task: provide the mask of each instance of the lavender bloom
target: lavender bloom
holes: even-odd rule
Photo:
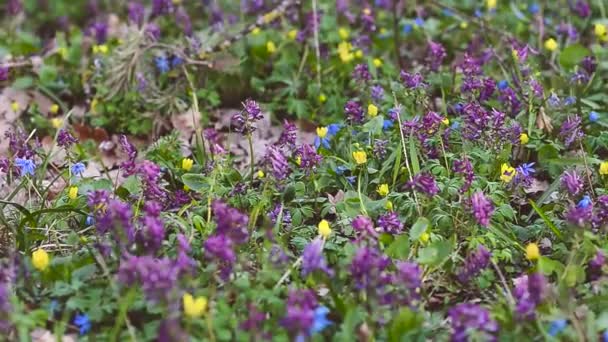
[[[507,87],[507,88],[501,91],[498,97],[499,101],[505,105],[510,111],[513,115],[517,113],[521,110],[522,106],[521,102],[518,97],[516,92],[511,87]]]
[[[267,146],[266,154],[265,159],[265,163],[269,165],[271,169],[272,175],[278,180],[283,180],[289,175],[290,171],[289,165],[286,158],[278,148],[273,146]]]
[[[596,204],[598,209],[593,218],[593,226],[596,228],[600,227],[606,224],[608,220],[608,195],[599,195],[596,200]]]
[[[457,276],[458,280],[462,283],[465,284],[480,273],[484,269],[488,266],[490,261],[491,255],[490,251],[486,249],[483,245],[479,245],[478,249],[472,253],[465,259],[464,264],[462,268],[459,272]]]
[[[211,206],[214,214],[214,218],[217,224],[216,232],[219,234],[225,234],[233,241],[238,244],[246,242],[250,236],[247,227],[249,217],[238,210],[229,206],[220,200],[215,200]]]
[[[564,141],[566,147],[570,147],[573,143],[581,139],[584,135],[581,129],[581,119],[578,115],[574,115],[568,117],[564,122],[561,127],[560,132],[560,136]]]
[[[406,183],[406,187],[425,194],[429,196],[434,196],[440,191],[436,184],[434,177],[432,175],[423,172],[418,174],[414,176],[412,180]]]
[[[293,337],[302,336],[302,337],[307,336],[314,323],[314,311],[317,306],[317,301],[314,294],[311,290],[290,290],[290,292],[287,300],[285,316],[282,318],[281,323],[290,333]]]
[[[305,277],[310,274],[317,270],[321,271],[325,273],[329,276],[333,276],[333,271],[327,267],[327,263],[323,254],[323,241],[317,238],[312,241],[304,248],[302,256],[302,277]]]
[[[168,13],[173,9],[173,5],[171,0],[152,0],[152,9],[151,16],[154,17],[163,15]]]
[[[460,193],[465,193],[470,187],[475,177],[473,167],[470,161],[466,158],[462,159],[454,160],[454,164],[452,170],[456,173],[462,174],[464,178],[464,182],[463,186],[459,190]]]
[[[232,122],[234,127],[236,131],[244,135],[250,134],[257,129],[254,125],[255,122],[264,119],[260,109],[258,103],[248,98],[243,105],[244,109],[232,117]]]
[[[281,211],[281,204],[277,203],[274,207],[272,211],[270,211],[268,215],[273,225],[276,225],[277,220]],[[290,213],[288,209],[287,208],[283,208],[282,213],[282,225],[285,227],[290,227],[292,222],[292,218]]]
[[[358,215],[351,223],[354,230],[360,236],[359,239],[366,238],[373,238],[373,239],[377,238],[378,234],[374,229],[374,225],[372,220],[367,217],[362,215]]]
[[[303,144],[296,150],[296,158],[298,158],[300,167],[309,171],[318,166],[322,160],[322,156],[317,153],[313,146],[307,144]]]
[[[161,342],[184,341],[187,341],[189,338],[188,334],[183,330],[180,324],[180,320],[177,318],[168,318],[161,321],[158,329],[156,342]]]
[[[9,16],[15,16],[19,14],[23,9],[23,5],[21,1],[22,0],[9,0],[6,4],[6,11]]]
[[[515,176],[512,184],[519,185],[526,187],[531,185],[533,179],[532,174],[535,173],[535,169],[533,167],[535,163],[524,163],[517,167]]]
[[[5,131],[5,136],[9,141],[9,150],[14,157],[18,158],[29,159],[33,159],[36,154],[28,142],[28,136],[24,132],[20,130],[14,131]]]
[[[388,267],[391,263],[390,258],[381,254],[378,250],[372,247],[364,247],[359,248],[355,253],[350,266],[350,272],[353,279],[355,288],[359,290],[367,291],[370,295],[374,294],[376,295],[384,293],[384,287],[390,283],[391,277],[387,270]]]
[[[356,101],[352,100],[349,100],[345,105],[344,110],[348,120],[352,123],[362,123],[364,120],[364,113],[360,103]]]
[[[108,33],[108,27],[107,23],[101,22],[96,22],[89,27],[88,31],[89,35],[92,35],[95,39],[98,45],[99,44],[103,44],[106,42]]]
[[[570,171],[565,171],[560,180],[562,187],[566,189],[570,194],[570,195],[575,196],[579,194],[583,189],[584,185],[583,181],[579,175],[575,170],[568,170]]]
[[[19,168],[21,177],[28,175],[33,176],[35,171],[36,166],[32,160],[28,159],[16,158],[14,162],[15,166]]]
[[[12,327],[12,323],[10,319],[10,315],[13,309],[11,301],[12,287],[16,277],[15,271],[14,262],[3,261],[1,265],[0,274],[0,331],[7,333]]]
[[[594,56],[587,56],[582,59],[580,65],[589,75],[593,74],[596,70],[597,66],[597,62]]]
[[[591,8],[587,1],[583,0],[577,0],[573,7],[570,3],[570,5],[573,12],[574,11],[578,16],[582,18],[586,18],[590,16],[591,14]]]
[[[58,132],[57,139],[57,145],[61,147],[68,149],[75,143],[79,141],[71,135],[66,129],[62,129]]]
[[[593,258],[588,262],[587,269],[587,273],[588,277],[591,281],[595,281],[601,277],[603,273],[603,267],[606,263],[606,257],[602,250],[598,250]]]
[[[159,250],[165,237],[165,231],[163,223],[159,217],[161,208],[160,204],[151,200],[145,204],[144,208],[145,214],[141,219],[142,229],[138,233],[137,238],[145,251],[153,255]]]
[[[448,312],[450,318],[453,331],[451,337],[451,342],[464,342],[469,341],[469,331],[476,331],[484,335],[487,340],[493,340],[498,330],[498,325],[490,316],[488,311],[479,305],[471,303],[461,303],[451,308]]]
[[[296,143],[296,135],[297,129],[295,125],[287,120],[284,120],[283,126],[283,130],[279,139],[277,143],[278,146],[283,147],[287,146],[290,147],[294,147]]]
[[[250,304],[252,305],[248,305],[248,312],[249,312],[247,320],[244,321],[239,324],[240,329],[250,332],[258,332],[262,330],[262,326],[263,322],[266,318],[266,314],[258,310],[255,305]]]
[[[230,238],[223,234],[216,234],[208,237],[203,245],[206,258],[210,259],[216,262],[219,268],[221,280],[227,280],[232,270],[233,266],[236,261],[236,255],[233,249],[233,244]]]
[[[386,154],[386,147],[388,143],[388,140],[375,139],[374,141],[373,148],[372,153],[373,151],[373,155],[379,158],[383,158]]]
[[[184,8],[180,6],[175,12],[175,20],[177,24],[181,26],[183,31],[186,36],[191,36],[192,34],[192,24],[190,18],[190,17]]]
[[[487,199],[482,191],[478,191],[472,195],[470,199],[471,205],[471,209],[476,220],[479,224],[485,227],[489,226],[491,217],[494,211],[493,203],[488,199]]]
[[[148,23],[146,26],[145,31],[146,35],[155,41],[159,39],[161,34],[160,27],[154,23]]]
[[[121,260],[117,276],[119,282],[126,286],[133,286],[137,284],[142,288],[147,298],[152,301],[167,300],[175,286],[178,279],[179,269],[175,267],[173,261],[168,258],[156,258],[152,256],[135,256],[125,253],[126,256]]]
[[[289,258],[285,252],[280,246],[275,244],[275,246],[274,244],[269,252],[269,254],[268,259],[274,267],[279,268],[287,265],[289,261]]]
[[[411,74],[406,72],[402,70],[400,73],[401,80],[402,80],[407,88],[411,89],[415,89],[423,87],[427,87],[422,76],[420,73]]]
[[[222,145],[222,137],[220,133],[216,130],[212,128],[208,128],[203,131],[204,137],[209,143],[209,148],[210,152],[214,155],[218,155],[223,154],[226,152]]]
[[[123,246],[123,247],[133,242],[135,233],[132,222],[133,214],[130,204],[122,202],[118,200],[108,200],[104,210],[101,208],[97,209],[95,219],[97,231],[101,234],[111,232],[116,242]],[[89,202],[94,200],[89,194]],[[93,193],[93,197],[99,193]],[[99,207],[99,205],[95,205],[95,209]]]
[[[592,210],[593,208],[591,204],[587,206],[573,206],[569,207],[565,215],[565,219],[571,224],[581,228],[584,228],[588,222],[590,222],[592,218]]]
[[[534,273],[529,275],[524,275],[514,280],[515,287],[512,292],[514,297],[516,300],[516,311],[519,317],[523,319],[533,319],[535,314],[536,307],[543,302],[547,295],[547,279],[540,273]]]
[[[144,16],[144,7],[142,3],[138,1],[131,1],[128,5],[128,15],[129,21],[133,23],[139,27],[143,24]]]
[[[437,71],[443,62],[443,61],[447,55],[444,47],[440,43],[432,42],[434,41],[429,41],[427,49],[427,54],[426,58],[427,64],[432,71]]]
[[[10,67],[1,66],[0,67],[0,82],[8,80],[9,76]]]
[[[380,216],[377,223],[380,228],[385,232],[391,234],[397,234],[401,232],[403,228],[403,224],[400,220],[396,212],[390,212]]]
[[[191,251],[191,247],[189,242],[185,235],[179,233],[177,235],[178,249],[178,253],[177,257],[175,261],[175,267],[179,269],[181,274],[192,273],[195,269],[196,265],[196,261],[194,260],[188,255]]]
[[[128,160],[121,163],[120,168],[124,171],[127,176],[133,174],[135,171],[135,160],[137,156],[137,150],[134,145],[130,143],[125,135],[121,135],[119,138],[119,142],[122,150],[124,152],[128,155]]]
[[[372,86],[370,91],[372,99],[377,102],[383,101],[382,100],[384,96],[384,89],[379,85],[375,85],[373,86]]]
[[[371,80],[371,75],[367,64],[366,64],[361,63],[356,65],[352,74],[352,78],[359,82],[366,82]]]
[[[396,263],[396,272],[393,281],[397,288],[397,290],[391,294],[400,305],[415,305],[420,299],[420,295],[418,291],[422,284],[422,270],[416,262],[400,261]]]

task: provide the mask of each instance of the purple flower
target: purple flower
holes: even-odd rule
[[[9,67],[1,66],[0,67],[0,82],[8,80],[9,76],[10,69]]]
[[[384,158],[387,152],[386,149],[387,144],[388,146],[388,140],[375,139],[374,142],[372,151],[374,156],[378,158]]]
[[[488,199],[486,197],[482,191],[478,191],[472,195],[470,199],[471,209],[476,220],[479,224],[485,227],[489,226],[491,217],[494,211],[494,207],[491,201]]]
[[[322,160],[322,156],[317,153],[314,147],[308,144],[301,144],[296,151],[296,158],[299,158],[300,167],[308,171],[309,171],[318,166]]]
[[[372,86],[370,91],[372,99],[375,101],[379,102],[382,101],[382,100],[384,96],[384,89],[379,85],[375,85],[373,86]]]
[[[436,184],[434,177],[428,173],[423,172],[414,176],[412,180],[406,183],[406,187],[425,194],[429,196],[434,196],[440,191]]]
[[[356,65],[354,69],[352,74],[352,78],[356,80],[358,82],[366,82],[371,80],[371,75],[367,64],[366,64],[361,63]]]
[[[457,173],[462,174],[464,178],[464,182],[463,186],[459,190],[460,193],[465,193],[470,187],[475,177],[473,167],[471,163],[467,158],[462,158],[464,159],[459,159],[455,160],[452,168],[453,172]]]
[[[160,27],[154,23],[148,23],[146,26],[145,31],[146,35],[155,41],[159,39],[161,34]]]
[[[258,103],[248,98],[243,105],[244,109],[232,117],[232,122],[234,127],[236,131],[244,135],[250,134],[257,129],[254,125],[256,121],[263,119],[262,113]]]
[[[329,276],[333,276],[333,271],[327,267],[327,263],[323,254],[323,241],[318,238],[313,240],[304,248],[302,256],[302,277],[305,277],[310,274],[317,270],[321,271],[325,273]]]
[[[272,211],[270,211],[268,215],[272,224],[276,225],[277,220],[281,211],[281,204],[277,203],[274,207]],[[287,208],[283,208],[282,213],[282,224],[284,228],[286,227],[290,227],[291,225],[292,219],[291,214]]]
[[[287,329],[293,337],[300,336],[308,336],[310,330],[313,325],[315,315],[314,311],[317,306],[317,301],[314,293],[310,290],[303,290],[296,289],[290,290],[287,301],[285,315],[281,321],[281,325]]]
[[[158,329],[156,342],[186,341],[189,339],[188,334],[181,327],[179,318],[168,318],[161,321]]]
[[[163,15],[168,13],[173,9],[173,5],[171,0],[152,0],[152,9],[151,16],[154,17]]]
[[[391,282],[391,277],[387,270],[391,262],[390,258],[381,254],[378,250],[373,247],[361,246],[355,253],[350,266],[350,274],[353,279],[355,288],[359,290],[364,290],[370,294],[382,294],[384,287]]]
[[[281,134],[277,143],[278,146],[283,147],[287,146],[288,147],[294,147],[296,143],[296,135],[297,129],[295,125],[287,120],[284,120],[283,126],[283,130]]]
[[[422,76],[420,73],[411,74],[406,72],[402,70],[400,73],[401,80],[402,80],[407,88],[412,89],[416,89],[422,87],[426,87],[426,85]]]
[[[562,187],[566,189],[572,196],[578,195],[583,189],[584,185],[583,181],[579,175],[575,170],[568,170],[570,171],[565,171],[560,180]]]
[[[249,217],[238,210],[229,206],[220,200],[215,200],[211,206],[214,214],[214,218],[217,224],[216,232],[219,234],[224,234],[237,244],[245,243],[249,237],[249,233],[247,227]]]
[[[270,167],[273,176],[278,180],[283,180],[289,175],[290,171],[289,165],[286,158],[283,154],[277,147],[273,146],[267,146],[266,152],[265,161]]]
[[[93,207],[96,208],[95,215],[95,219],[97,231],[101,234],[104,234],[110,232],[117,243],[123,247],[124,247],[133,242],[135,237],[135,230],[132,223],[133,215],[131,205],[118,200],[110,199],[105,201],[103,208],[98,204]],[[96,201],[103,201],[104,194],[97,191],[89,195],[89,203]]]
[[[348,120],[352,123],[362,123],[364,119],[364,111],[359,102],[353,100],[349,100],[345,105],[344,110]]]
[[[70,132],[65,129],[61,129],[58,133],[57,138],[57,143],[58,145],[67,149],[71,147],[74,143],[78,142],[78,140],[70,134]]]
[[[472,331],[476,331],[484,335],[486,340],[491,340],[495,339],[494,335],[498,332],[498,325],[490,316],[488,311],[479,305],[471,303],[460,303],[448,310],[448,315],[451,321],[452,330],[451,341],[454,342],[464,342],[469,341],[469,333]]]
[[[101,22],[96,22],[90,26],[88,30],[89,35],[92,35],[95,39],[97,44],[103,44],[106,42],[108,33],[108,27],[107,23]]]
[[[598,250],[593,258],[588,262],[587,269],[587,274],[589,279],[593,281],[599,279],[603,274],[603,268],[606,263],[606,256],[602,250]]]
[[[583,206],[579,206],[573,205],[568,208],[565,215],[565,218],[569,223],[578,227],[583,228],[592,220],[592,216],[593,212],[592,213],[593,205]]]
[[[580,140],[584,135],[581,129],[581,119],[578,115],[574,115],[568,117],[564,122],[561,127],[560,132],[560,136],[564,141],[567,148],[575,142]]]
[[[144,249],[151,254],[155,254],[160,248],[165,237],[165,232],[164,225],[159,216],[162,207],[158,202],[150,201],[145,204],[144,207],[145,215],[140,219],[142,228],[138,233],[138,240]]]
[[[521,319],[530,319],[534,318],[536,307],[542,303],[546,297],[548,288],[546,278],[540,273],[533,273],[529,275],[524,275],[518,278],[514,279],[515,286],[512,293],[516,301],[516,312]]]
[[[181,26],[183,31],[186,36],[191,36],[192,34],[192,25],[190,17],[184,8],[185,7],[179,6],[175,12],[175,20],[177,24]]]
[[[608,195],[599,195],[596,200],[597,211],[593,218],[593,225],[597,228],[602,226],[606,224],[608,220]]]
[[[491,255],[490,251],[486,249],[483,245],[479,245],[478,249],[474,252],[469,254],[469,256],[465,259],[464,264],[462,268],[459,272],[457,276],[458,280],[465,285],[470,280],[476,276],[484,269],[488,266],[490,261]]]
[[[377,224],[384,232],[391,234],[399,234],[403,228],[403,224],[400,220],[396,212],[389,212],[379,216]]]
[[[124,256],[120,263],[117,276],[119,282],[126,286],[130,286],[139,285],[148,299],[154,301],[165,300],[169,298],[177,282],[179,273],[179,269],[175,267],[174,262],[168,258],[157,258],[153,256],[135,256],[125,252]]]
[[[33,161],[29,159],[15,158],[14,164],[18,167],[20,172],[20,176],[23,177],[27,175],[33,176],[35,172],[36,165]]]
[[[427,64],[432,71],[437,71],[443,62],[443,61],[447,55],[444,47],[440,43],[432,42],[434,41],[429,41],[427,49],[427,54],[426,58]]]
[[[144,17],[144,7],[142,3],[138,1],[131,1],[128,5],[128,17],[130,21],[131,22],[140,27],[143,23]]]
[[[246,321],[241,322],[239,326],[242,330],[250,332],[259,332],[263,329],[262,325],[266,317],[265,313],[258,310],[256,306],[252,304],[248,305],[248,317]]]
[[[590,16],[591,14],[591,8],[587,1],[583,0],[577,0],[573,7],[571,6],[572,10],[580,17],[582,18],[586,18]]]
[[[19,14],[23,9],[23,5],[21,0],[8,0],[6,4],[6,11],[9,16],[15,16]]]
[[[208,237],[203,245],[206,258],[210,259],[216,262],[220,271],[220,276],[223,280],[227,280],[232,270],[233,266],[236,261],[236,255],[233,249],[233,244],[231,239],[227,236],[223,234],[216,234]]]
[[[597,62],[594,56],[587,56],[582,59],[582,60],[580,64],[583,69],[590,75],[594,73],[597,67]]]
[[[359,239],[367,238],[371,238],[373,239],[377,238],[378,234],[374,229],[374,225],[372,220],[368,216],[358,215],[351,223],[352,227],[359,236]]]

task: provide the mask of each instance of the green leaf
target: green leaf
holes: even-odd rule
[[[563,239],[562,235],[558,228],[554,225],[541,208],[537,206],[535,202],[531,199],[529,201],[531,205],[533,208],[543,220],[545,223],[561,241]]]
[[[16,89],[21,90],[27,89],[33,86],[34,81],[32,77],[28,76],[23,76],[25,77],[20,77],[15,80],[12,85],[12,87]]]
[[[197,192],[201,192],[201,190],[207,189],[210,187],[207,179],[208,178],[201,174],[194,174],[188,173],[190,174],[184,174],[182,177],[182,182],[192,190]]]
[[[430,225],[430,221],[425,217],[419,217],[410,230],[409,234],[410,240],[415,241],[419,239],[422,234],[424,234]]]
[[[394,240],[386,250],[386,254],[390,257],[396,259],[406,259],[410,251],[410,244],[409,240],[408,235],[402,234],[398,236]]]
[[[420,171],[420,166],[417,154],[417,147],[412,135],[410,135],[409,144],[409,151],[412,164],[412,171],[414,175],[418,174]]]
[[[362,132],[368,132],[374,134],[378,134],[382,133],[383,123],[384,120],[382,116],[376,116],[363,125],[362,130]]]
[[[579,64],[582,59],[587,56],[591,55],[591,52],[581,44],[574,44],[568,46],[561,51],[559,59],[559,62],[562,67],[566,69],[569,69]]]
[[[422,264],[432,266],[436,266],[442,263],[450,254],[452,250],[452,241],[444,240],[435,242],[419,251],[418,262]]]
[[[423,316],[420,314],[415,312],[408,308],[403,308],[400,312],[393,320],[390,325],[389,336],[389,341],[401,341],[404,336],[405,335],[421,327],[424,320]]]

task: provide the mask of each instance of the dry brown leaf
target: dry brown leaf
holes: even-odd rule
[[[524,188],[524,192],[527,193],[533,193],[542,192],[546,191],[549,187],[549,183],[546,181],[540,181],[536,179],[532,179],[532,182],[530,186]]]
[[[544,130],[548,133],[550,134],[553,129],[552,122],[551,124],[551,119],[545,112],[544,107],[540,107],[539,111],[537,115],[536,124],[538,128]]]
[[[30,334],[31,338],[33,342],[56,342],[57,340],[53,333],[51,331],[41,328],[35,328]],[[77,342],[77,337],[73,334],[69,334],[61,337],[61,342]]]

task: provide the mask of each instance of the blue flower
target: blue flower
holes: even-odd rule
[[[537,3],[533,3],[528,6],[528,12],[533,15],[537,14],[539,12],[540,8],[539,4]]]
[[[86,227],[91,226],[95,224],[95,221],[94,217],[89,215],[89,217],[88,215],[85,221]]]
[[[328,326],[332,324],[332,322],[327,319],[327,314],[329,313],[329,309],[324,306],[320,306],[315,309],[314,314],[314,320],[313,325],[310,329],[310,334],[314,334],[320,332],[326,328]]]
[[[561,105],[561,101],[558,96],[554,93],[551,93],[551,94],[547,100],[548,104],[553,107],[558,107]]]
[[[460,128],[460,123],[456,121],[454,121],[451,126],[450,128],[453,130],[458,130],[459,126]]]
[[[90,331],[91,327],[91,323],[87,314],[77,314],[73,320],[73,324],[77,326],[79,330],[80,335],[84,335],[88,333]]]
[[[451,10],[443,8],[445,9],[442,10],[442,14],[449,17],[453,16],[453,12]]]
[[[478,7],[474,12],[475,17],[479,18],[482,17],[483,14],[482,13],[480,9]]]
[[[155,57],[155,63],[157,68],[161,73],[165,73],[169,71],[170,69],[170,67],[169,62],[167,58],[163,56],[157,56],[159,57]]]
[[[588,195],[584,195],[582,199],[577,203],[577,208],[585,208],[589,207],[592,203],[591,199]]]
[[[599,114],[597,112],[593,111],[592,110],[589,114],[589,121],[593,123],[597,122],[599,119]]]
[[[576,103],[576,97],[572,96],[568,96],[565,100],[564,105],[568,106],[573,104]]]
[[[316,137],[314,142],[314,146],[318,149],[321,144],[324,148],[329,149],[330,147],[330,142],[331,138],[337,134],[342,126],[343,125],[337,124],[331,124],[326,127],[328,129],[323,137],[318,136]]]
[[[73,164],[71,168],[71,173],[75,176],[80,176],[85,170],[85,166],[82,162],[78,162],[78,163]]]
[[[412,32],[413,28],[414,27],[410,24],[406,24],[406,26],[405,24],[402,30],[404,34],[408,34]]]
[[[352,185],[354,185],[356,181],[357,177],[355,176],[348,176],[350,177],[346,177],[347,181]]]
[[[415,20],[415,24],[418,26],[422,27],[424,24],[424,20],[422,18],[418,17]]]
[[[387,130],[391,129],[394,125],[394,121],[389,119],[384,119],[383,124],[383,130]]]
[[[339,166],[333,171],[335,171],[337,175],[343,175],[345,171],[349,170],[348,169],[347,167],[343,166]]]
[[[604,342],[608,342],[608,330],[606,330],[602,335],[602,341]]]
[[[497,85],[500,90],[503,90],[507,88],[508,86],[508,81],[506,80],[502,80],[500,81],[499,81]]]
[[[15,164],[18,168],[19,166],[21,176],[30,175],[34,175],[35,165],[33,161],[28,159],[16,158],[15,160]]]
[[[172,67],[176,67],[181,65],[184,62],[182,58],[178,56],[173,56],[172,61],[171,60]]]
[[[517,172],[522,174],[523,176],[528,177],[532,174],[535,173],[535,169],[533,167],[535,163],[534,162],[532,163],[525,163],[517,167]]]
[[[555,336],[561,332],[565,329],[568,323],[566,319],[559,319],[552,321],[549,330],[548,334],[551,336]]]

